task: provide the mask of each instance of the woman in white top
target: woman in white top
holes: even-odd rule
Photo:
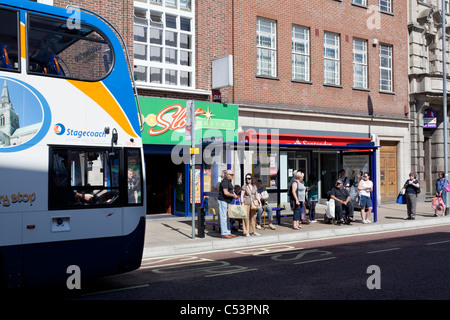
[[[359,198],[360,198],[359,203],[361,207],[361,214],[362,222],[365,223],[371,223],[370,219],[369,218],[371,214],[373,204],[372,203],[371,197],[371,193],[373,190],[373,185],[372,181],[369,180],[369,174],[370,173],[366,172],[363,175],[363,179],[359,182],[358,186]],[[369,210],[365,211],[366,207]]]

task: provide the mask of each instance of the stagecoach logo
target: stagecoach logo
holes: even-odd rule
[[[84,138],[102,138],[106,137],[107,134],[103,131],[102,130],[98,131],[84,130],[79,130],[67,128],[62,123],[59,123],[55,124],[54,129],[55,134],[59,136],[63,135],[75,137],[79,139]]]
[[[54,126],[54,130],[55,134],[59,135],[63,135],[65,131],[65,126],[63,124],[59,123]]]

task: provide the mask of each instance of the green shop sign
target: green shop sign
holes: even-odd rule
[[[190,144],[189,131],[189,125],[186,129],[186,100],[180,100],[146,97],[139,97],[141,109],[141,120],[144,124],[144,129],[142,133],[143,144]],[[237,142],[238,115],[238,105],[216,103],[200,101],[195,101],[195,140],[198,145],[202,140],[213,139],[226,142]]]

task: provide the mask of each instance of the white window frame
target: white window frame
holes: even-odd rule
[[[353,38],[353,88],[359,88],[368,89],[368,70],[367,63],[368,59],[367,58],[367,45],[368,41],[364,39],[357,38]]]
[[[392,5],[392,0],[379,0],[379,11],[382,12],[391,13],[393,12]]]
[[[138,19],[140,22],[136,22],[136,16],[134,26],[139,29],[141,21],[148,32],[139,31],[142,37],[136,36],[135,30],[134,38],[135,51],[134,56],[135,74],[135,78],[137,86],[143,88],[160,88],[161,90],[196,91],[195,86],[196,81],[195,66],[195,1],[187,0],[175,0],[176,7],[171,6],[166,6],[164,1],[159,4],[153,0],[134,0],[134,9],[146,13],[145,19]],[[189,30],[183,30],[182,21],[186,22],[188,19],[190,22]],[[162,59],[155,59],[158,55],[150,53],[160,53]],[[191,7],[191,11],[184,8],[188,3]],[[172,21],[176,22],[174,26],[166,25]],[[146,51],[142,49],[137,50],[138,46],[140,48],[145,47]],[[157,82],[152,76],[157,75]],[[188,49],[184,44],[189,43]],[[146,55],[139,55],[141,51]],[[187,42],[181,40],[187,38]],[[174,20],[167,20],[174,17]],[[173,36],[172,41],[169,36]]]
[[[324,84],[335,85],[340,85],[340,35],[336,33],[325,31],[324,34]]]
[[[298,25],[292,25],[292,80],[310,81],[310,28]],[[296,63],[300,62],[300,64]]]
[[[367,0],[352,0],[352,3],[358,5],[363,6],[367,6]]]
[[[386,44],[380,44],[379,49],[379,55],[380,83],[379,82],[380,87],[380,91],[387,92],[393,92],[393,67],[392,65],[393,61],[392,56],[393,46]]]
[[[277,77],[277,57],[276,20],[269,19],[260,17],[257,17],[257,59],[257,70],[256,74],[261,76]],[[267,59],[263,59],[264,56]]]

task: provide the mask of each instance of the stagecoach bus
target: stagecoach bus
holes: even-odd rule
[[[65,282],[76,269],[82,278],[118,274],[139,268],[142,256],[145,227],[145,192],[142,144],[133,80],[121,42],[109,23],[95,14],[80,10],[53,7],[28,1],[14,0],[0,0],[0,238],[0,288],[23,288]]]

